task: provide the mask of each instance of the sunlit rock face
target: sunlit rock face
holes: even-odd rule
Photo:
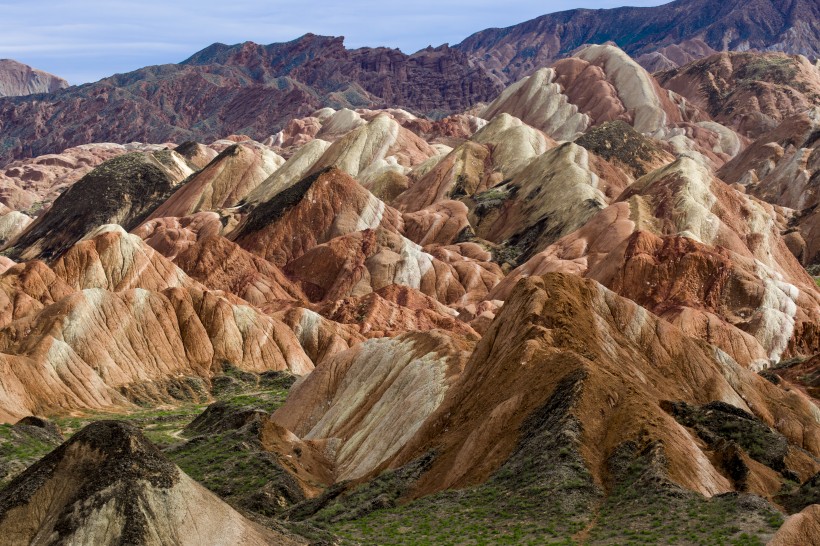
[[[0,97],[7,97],[22,96],[41,93],[51,93],[68,87],[68,82],[62,78],[9,59],[0,59]]]
[[[820,290],[811,274],[819,264],[818,121],[812,69],[803,58],[776,53],[718,52],[710,38],[696,37],[635,54],[628,44],[582,44],[525,73],[492,72],[493,89],[479,105],[463,103],[482,90],[463,88],[434,119],[402,102],[350,102],[360,88],[334,86],[334,102],[275,113],[288,118],[279,127],[245,95],[234,114],[255,113],[266,134],[256,138],[230,130],[198,143],[185,131],[160,144],[88,144],[8,164],[0,177],[0,422],[14,423],[33,414],[61,420],[71,414],[72,439],[26,472],[18,460],[17,479],[0,497],[0,531],[23,545],[44,533],[64,541],[112,541],[134,514],[99,491],[114,491],[128,505],[145,511],[136,543],[306,544],[331,538],[337,524],[355,534],[364,515],[375,530],[418,510],[469,531],[488,503],[512,525],[524,518],[544,535],[610,543],[619,526],[650,525],[659,515],[696,536],[694,514],[720,513],[714,532],[739,539],[743,533],[779,544],[813,541],[820,451]],[[336,62],[357,58],[348,68],[396,79],[379,90],[395,98],[409,90],[400,82],[446,79],[502,61],[491,55],[457,69],[449,62],[463,54],[439,47],[410,57],[385,49],[375,62],[367,51],[347,52],[335,44]],[[233,507],[202,489],[123,423],[74,427],[76,416],[116,413],[128,419],[136,412],[159,440],[170,457]],[[259,56],[275,64],[278,52],[247,43],[240,47],[214,46],[183,66],[240,65]],[[14,428],[0,430],[0,460],[28,438]],[[118,459],[131,471],[91,478],[85,468],[107,469]],[[176,412],[208,405],[202,414],[176,426]],[[311,47],[334,40],[308,36],[288,46]],[[118,457],[94,443],[99,436],[124,449]],[[297,104],[303,86],[277,80]],[[317,56],[309,66],[324,77],[328,59]],[[186,537],[168,539],[168,525],[185,529]],[[239,512],[276,529],[274,534],[248,522]],[[438,109],[438,97],[411,96]],[[792,515],[780,529],[779,511]],[[196,515],[181,516],[195,501]]]
[[[84,428],[37,465],[29,469],[0,494],[0,528],[7,544],[29,544],[39,536],[68,543],[111,544],[124,540],[147,545],[173,544],[192,545],[204,543],[261,546],[267,544],[297,545],[301,543],[249,521],[211,492],[197,483],[167,459],[134,425],[117,421],[101,421]],[[99,525],[102,517],[106,525]]]

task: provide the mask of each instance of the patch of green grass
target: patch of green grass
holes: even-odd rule
[[[794,86],[794,78],[797,73],[795,62],[791,57],[773,54],[771,55],[759,56],[741,66],[737,76],[740,84],[751,82],[763,81],[782,84],[782,82],[791,82]]]
[[[295,381],[295,376],[286,372],[267,372],[260,374],[245,372],[229,366],[224,366],[222,375],[213,380],[213,395],[218,401],[222,401],[232,407],[251,407],[261,409],[268,412],[273,412],[283,404],[291,387]]]
[[[50,451],[54,446],[37,438],[16,434],[13,430],[12,425],[2,424],[0,427],[0,454],[5,457],[13,457],[22,459],[31,457],[41,453]]]
[[[223,401],[230,406],[239,408],[242,407],[251,407],[261,409],[269,413],[274,411],[283,405],[287,395],[287,391],[279,389],[272,389],[249,394],[245,394],[227,397]]]
[[[115,412],[91,411],[73,415],[56,416],[52,419],[60,428],[65,436],[69,437],[90,423],[101,420],[124,420],[139,426],[147,437],[160,448],[166,448],[186,441],[185,427],[206,409],[209,404],[190,402],[177,405]],[[222,401],[233,407],[253,407],[268,412],[274,411],[284,403],[289,389],[295,380],[294,376],[283,372],[267,372],[260,374],[245,372],[224,364],[224,373],[214,378],[211,395],[218,401]]]
[[[666,460],[662,449],[653,446],[640,453],[627,446],[610,461],[616,482],[605,497],[597,496],[586,472],[567,473],[566,468],[539,484],[539,474],[554,472],[556,467],[509,468],[498,473],[483,485],[462,490],[441,492],[403,505],[394,497],[396,476],[388,473],[377,479],[381,484],[374,488],[373,483],[361,486],[329,503],[308,521],[339,536],[343,544],[413,545],[552,544],[650,545],[661,544],[732,546],[763,546],[782,523],[784,518],[772,505],[754,495],[738,494],[720,495],[709,499],[675,485],[665,475]],[[358,513],[350,506],[371,508]],[[571,449],[564,457],[574,457]]]
[[[550,506],[536,498],[527,499],[492,487],[482,487],[441,493],[399,507],[376,511],[355,520],[337,523],[328,527],[349,543],[392,545],[433,545],[576,544],[571,536],[584,528],[584,524],[573,520],[572,514],[560,515],[550,510]]]
[[[129,413],[125,412],[88,412],[80,415],[55,417],[53,420],[68,438],[92,422],[103,420],[119,420],[131,422],[141,428],[146,437],[161,448],[176,444],[185,440],[181,430],[207,407],[201,404],[187,404],[175,408],[143,409]]]
[[[802,511],[807,506],[820,503],[820,474],[817,474],[812,477],[801,484],[793,481],[785,484],[780,493],[775,499],[780,505],[784,506],[789,513],[794,513]],[[772,523],[778,523],[774,521]]]
[[[568,411],[580,389],[580,375],[571,373],[542,408],[532,414],[522,426],[522,442],[500,469],[483,484],[459,490],[447,490],[404,504],[400,501],[430,461],[420,460],[398,470],[385,473],[375,480],[331,499],[307,520],[343,538],[348,543],[391,545],[434,545],[575,544],[574,537],[592,523],[596,505],[601,501],[602,491],[594,482],[577,448],[581,425]]]
[[[266,517],[274,516],[295,503],[305,500],[304,495],[294,478],[282,467],[276,454],[265,451],[259,442],[257,423],[252,423],[239,429],[219,433],[197,436],[186,443],[166,450],[166,455],[187,474],[237,508],[249,510]]]
[[[167,456],[193,478],[238,508],[269,517],[305,499],[297,483],[280,464],[276,455],[266,452],[259,442],[258,423],[252,423],[239,429],[199,436],[186,430],[189,424],[206,410],[209,405],[201,402],[202,396],[186,402],[150,408],[137,407],[132,411],[90,411],[68,415],[57,416],[52,419],[67,439],[92,422],[103,420],[127,421],[139,427],[150,441],[165,451]],[[224,373],[212,379],[210,396],[236,410],[258,409],[271,413],[283,404],[296,377],[284,372],[248,373],[223,364]],[[23,435],[10,425],[0,425],[0,487],[55,448],[60,441],[49,443]]]
[[[691,406],[683,402],[667,404],[669,412],[683,425],[692,429],[705,441],[717,449],[717,437],[739,446],[751,457],[777,471],[782,471],[785,467],[785,458],[788,452],[788,442],[786,438],[751,414],[724,403],[715,402],[701,406]]]
[[[716,496],[710,499],[675,485],[664,476],[666,461],[663,451],[656,446],[639,453],[626,449],[615,455],[611,463],[618,477],[617,482],[598,511],[598,518],[588,537],[590,544],[658,544],[749,545],[764,545],[782,521],[782,516],[771,504],[755,496],[746,494],[730,494]]]
[[[509,187],[505,186],[499,186],[477,194],[473,198],[479,203],[486,203],[492,201],[502,201],[510,198],[513,193]]]
[[[16,430],[12,425],[2,424],[0,428],[0,488],[4,487],[18,474],[26,468],[53,450],[60,442],[56,439],[52,439],[46,435],[29,434],[24,431]]]

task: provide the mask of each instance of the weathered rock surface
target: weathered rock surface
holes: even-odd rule
[[[240,143],[231,146],[223,151],[206,166],[183,184],[178,190],[151,213],[150,218],[183,217],[202,211],[211,211],[235,206],[279,168],[286,161],[266,147],[255,143],[251,144]]]
[[[478,339],[478,334],[469,326],[457,318],[458,313],[432,298],[412,288],[393,284],[362,296],[329,301],[316,308],[318,312],[334,322],[354,326],[366,337],[393,337],[404,332],[423,331],[434,329],[440,329],[457,334],[469,339]]]
[[[820,422],[806,396],[783,390],[742,367],[717,348],[685,335],[682,331],[596,283],[573,275],[552,274],[521,281],[467,361],[462,360],[466,347],[437,332],[407,334],[391,339],[370,340],[327,360],[294,390],[287,403],[274,414],[274,421],[302,437],[334,445],[335,479],[368,477],[386,468],[397,468],[432,450],[437,455],[410,490],[414,497],[449,488],[481,483],[512,455],[525,420],[550,402],[551,411],[577,424],[564,446],[580,454],[595,483],[604,483],[608,458],[628,442],[656,442],[664,451],[670,480],[707,496],[748,487],[757,494],[770,497],[781,489],[776,475],[785,463],[806,480],[820,464],[803,450],[816,454],[820,448]],[[697,405],[718,399],[783,440],[788,457],[769,462],[774,468],[749,462],[743,486],[692,433],[667,412],[664,400],[685,400]],[[400,427],[383,428],[395,422],[406,423]],[[555,395],[563,401],[556,406]]]
[[[657,75],[658,81],[663,87],[681,95],[706,112],[715,120],[737,131],[743,135],[755,138],[774,128],[787,117],[817,104],[820,99],[820,70],[803,56],[778,53],[724,52]]]
[[[820,541],[820,505],[811,505],[798,514],[796,514],[788,518],[769,544],[771,546],[786,546],[794,544],[811,544]]]
[[[0,216],[0,245],[4,245],[15,239],[21,233],[32,223],[33,219],[21,212],[15,211],[8,211]]]
[[[820,170],[820,127],[820,105],[788,116],[775,128],[764,133],[731,161],[722,167],[716,174],[728,184],[738,183],[746,187],[746,191],[770,203],[800,211],[814,207],[820,203],[820,176],[815,176]]]
[[[336,167],[356,178],[364,187],[371,187],[381,177],[390,171],[404,175],[413,167],[437,155],[436,150],[412,132],[404,128],[394,119],[385,113],[381,113],[365,124],[355,127],[333,143],[310,169],[309,173],[314,173],[327,168]]]
[[[219,214],[215,212],[201,212],[180,218],[175,217],[157,218],[145,222],[133,231],[149,245],[167,258],[173,260],[177,255],[196,243],[201,238],[220,235],[224,228]]]
[[[686,332],[716,344],[743,364],[764,368],[788,354],[814,355],[817,341],[816,327],[820,298],[816,286],[785,245],[772,207],[729,188],[692,159],[683,158],[642,178],[621,195],[618,201],[593,217],[585,226],[546,249],[508,276],[492,291],[491,298],[504,299],[521,276],[558,271],[587,275],[679,325]]]
[[[811,24],[820,17],[820,8],[810,0],[793,1],[775,0],[734,0],[718,3],[707,0],[678,0],[658,7],[623,7],[606,10],[575,9],[546,15],[503,29],[488,29],[474,34],[454,47],[473,56],[503,82],[515,81],[540,67],[549,65],[585,44],[613,42],[632,56],[644,62],[643,55],[658,52],[677,64],[685,64],[692,57],[700,57],[713,51],[752,49],[782,51],[816,57],[820,54],[820,36],[816,27]]]
[[[779,51],[815,57],[820,53],[818,30],[810,23],[820,17],[816,4],[809,0],[790,1],[778,0],[731,1],[718,4],[704,0],[678,0],[666,6],[607,10],[575,10],[547,15],[504,29],[489,29],[474,34],[455,47],[427,48],[411,55],[385,48],[345,49],[342,38],[307,35],[290,42],[264,46],[249,42],[235,45],[213,44],[180,64],[149,67],[126,74],[112,76],[94,84],[62,90],[37,99],[8,98],[0,102],[0,125],[4,130],[0,165],[21,157],[46,154],[89,142],[119,142],[210,141],[232,133],[248,134],[260,141],[275,133],[271,145],[290,147],[305,142],[295,134],[315,135],[317,124],[285,127],[293,118],[306,118],[323,107],[356,109],[394,106],[435,117],[462,112],[478,103],[492,101],[504,86],[568,56],[586,44],[613,42],[651,70],[678,66],[716,51],[757,49]],[[114,117],[126,107],[140,123],[113,124],[102,121]],[[160,107],[162,103],[184,106],[169,111]],[[13,123],[22,117],[33,121],[24,125]]]
[[[651,75],[621,49],[608,44],[585,46],[574,53],[572,57],[558,61],[551,68],[543,68],[511,85],[480,114],[486,118],[505,113],[520,117],[523,121],[559,140],[574,140],[598,125],[616,122],[628,123],[637,133],[660,140],[657,145],[679,154],[694,155],[710,166],[720,166],[740,151],[743,141],[733,130],[718,123],[693,103],[676,94],[663,89]]]
[[[463,366],[470,345],[439,332],[434,331],[404,334],[392,339],[376,339],[365,342],[328,360],[304,382],[295,387],[287,403],[274,414],[273,419],[278,424],[309,440],[327,439],[335,442],[334,475],[337,480],[360,478],[371,473],[393,457],[412,437],[442,402],[452,382]]]
[[[414,181],[410,187],[395,198],[390,204],[403,211],[417,211],[447,199],[456,199],[489,189],[521,170],[535,157],[555,146],[555,142],[542,132],[527,125],[509,113],[502,113],[494,116],[490,122],[475,133],[467,140],[441,157],[432,159],[433,164],[427,169],[424,164],[410,174]]]
[[[0,97],[19,96],[42,93],[51,93],[68,87],[68,82],[61,78],[10,59],[0,59]]]
[[[168,198],[172,191],[191,171],[182,157],[171,151],[153,153],[132,152],[107,161],[86,175],[57,198],[51,208],[28,227],[5,251],[14,259],[54,259],[91,231],[104,224],[118,223],[128,230],[135,228],[161,203]]]
[[[221,290],[235,294],[255,306],[262,307],[281,301],[302,301],[306,299],[300,289],[275,265],[245,250],[223,237],[211,236],[201,239],[175,257],[174,263],[189,275],[212,290]]]
[[[575,539],[592,543],[618,543],[620,530],[664,533],[698,543],[708,531],[727,540],[772,539],[782,510],[793,515],[819,499],[820,413],[816,405],[820,343],[820,290],[806,269],[820,253],[816,107],[807,107],[812,69],[802,58],[750,52],[714,55],[712,37],[683,37],[688,28],[641,56],[665,68],[707,53],[714,57],[662,73],[687,89],[666,90],[637,62],[613,44],[585,45],[509,87],[497,100],[433,121],[401,108],[369,109],[370,91],[349,79],[362,71],[392,97],[414,92],[396,74],[403,54],[383,49],[372,67],[366,50],[344,51],[339,41],[310,37],[282,46],[213,46],[184,65],[208,71],[208,89],[242,73],[239,95],[197,94],[202,102],[234,101],[220,121],[198,120],[209,131],[253,112],[268,138],[256,143],[242,130],[209,143],[96,145],[12,164],[0,186],[0,237],[6,246],[0,260],[0,423],[35,414],[49,417],[151,408],[174,406],[218,402],[189,426],[161,437],[174,461],[237,509],[277,529],[276,517],[317,543],[334,542],[328,528],[370,543],[391,542],[387,535],[442,544],[453,541],[432,527],[411,535],[401,530],[415,513],[468,532],[461,541],[486,543],[487,506],[508,522],[490,542]],[[275,126],[276,102],[254,94],[262,85],[318,103]],[[476,64],[447,70],[448,49],[413,56],[432,72],[482,69]],[[151,91],[160,94],[183,68],[151,69]],[[786,542],[813,532],[809,511],[781,532]],[[66,508],[82,533],[109,532],[85,525],[98,517]],[[0,460],[0,479],[11,479],[36,458],[23,456],[13,469]],[[700,101],[710,80],[724,91],[719,105]],[[63,507],[61,493],[49,488],[56,502],[27,512],[35,517]],[[335,96],[332,106],[318,109],[319,87]],[[116,77],[144,92],[141,75]],[[25,439],[1,425],[0,439]],[[180,506],[199,494],[187,488]],[[732,19],[719,9],[717,23]]]
[[[670,479],[685,487],[709,495],[734,488],[731,479],[719,465],[715,466],[690,433],[661,408],[660,400],[721,400],[751,413],[789,439],[791,452],[816,451],[817,434],[819,425],[804,396],[785,392],[737,364],[714,347],[684,335],[682,331],[596,284],[571,275],[554,274],[521,282],[475,350],[463,373],[438,411],[399,459],[428,448],[423,445],[431,440],[440,454],[418,487],[422,492],[481,481],[512,453],[518,424],[547,401],[548,394],[562,381],[574,376],[578,388],[559,410],[573,416],[579,426],[576,441],[594,480],[603,479],[605,461],[624,441],[659,441],[665,449]],[[779,486],[769,490],[767,477],[753,487],[764,496],[774,494]],[[753,468],[750,473],[760,472],[764,478],[771,470]],[[794,428],[785,422],[801,422]],[[791,434],[799,428],[808,433]],[[486,393],[486,397],[475,397],[478,392]],[[681,358],[688,366],[680,367]]]
[[[247,250],[264,258],[278,266],[283,267],[317,245],[325,243],[336,237],[382,226],[395,230],[400,221],[398,212],[388,207],[360,185],[357,181],[339,169],[329,169],[307,177],[255,207],[231,236],[234,241]]]
[[[503,85],[471,62],[466,54],[446,46],[422,50],[412,55],[388,48],[346,49],[342,38],[307,35],[290,42],[264,46],[248,42],[235,45],[213,44],[180,64],[148,67],[130,73],[112,76],[90,85],[74,87],[33,100],[25,98],[0,99],[0,125],[3,129],[0,166],[15,158],[53,153],[71,146],[93,142],[157,142],[194,140],[207,143],[230,134],[248,134],[260,140],[283,128],[290,119],[307,116],[321,107],[346,108],[398,106],[433,115],[461,112],[476,103],[493,99]],[[137,122],[111,123],[126,108]],[[25,118],[31,122],[17,125],[13,120]],[[163,109],[162,104],[177,105],[172,110]]]
[[[6,166],[0,174],[0,202],[13,209],[23,211],[39,212],[46,208],[65,190],[103,162],[130,151],[139,151],[144,147],[146,152],[150,146],[132,145],[126,146],[108,143],[85,144],[56,153],[13,162]]]
[[[816,355],[813,357],[805,360],[787,361],[775,368],[770,372],[803,390],[810,396],[820,402],[820,356]]]
[[[207,544],[260,546],[270,544],[294,545],[302,543],[251,522],[177,468],[132,425],[115,421],[101,421],[88,426],[13,481],[0,495],[0,532],[8,545],[41,544],[101,544],[188,545]]]
[[[226,363],[238,368],[256,371],[288,369],[297,374],[306,374],[314,367],[289,327],[228,294],[209,291],[133,235],[128,235],[117,226],[109,226],[69,249],[51,269],[36,260],[10,268],[0,279],[7,297],[2,314],[10,322],[0,335],[0,361],[4,371],[0,387],[6,401],[0,410],[0,419],[77,408],[100,408],[129,405],[129,391],[149,383],[161,391],[166,382],[180,377],[206,380]]]
[[[514,261],[521,262],[561,237],[578,229],[626,188],[630,180],[625,175],[582,147],[572,143],[565,143],[546,152],[534,159],[506,183],[474,196],[476,203],[470,216],[476,233],[481,238],[507,245],[515,254]]]
[[[820,125],[820,109],[814,107],[785,118],[777,127],[763,134],[717,173],[725,181],[742,185],[745,191],[766,201],[786,208],[783,212],[785,222],[783,235],[791,251],[803,265],[810,266],[820,262],[820,217],[817,212],[820,201]]]

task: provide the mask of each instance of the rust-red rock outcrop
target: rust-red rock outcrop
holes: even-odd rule
[[[729,188],[692,159],[685,158],[647,175],[628,188],[615,203],[597,214],[582,228],[546,249],[506,277],[489,296],[503,300],[520,277],[552,271],[568,272],[589,276],[679,325],[685,331],[716,344],[743,364],[766,367],[788,354],[810,355],[818,351],[817,322],[820,311],[820,291],[784,244],[773,207]]]
[[[408,55],[396,49],[377,48],[346,49],[342,38],[307,35],[290,42],[264,46],[249,42],[235,45],[213,44],[178,65],[145,68],[126,74],[116,75],[87,86],[74,87],[33,100],[14,98],[0,99],[0,121],[5,137],[0,166],[15,158],[54,153],[71,146],[93,142],[155,142],[195,140],[209,142],[233,133],[249,134],[260,141],[279,130],[292,118],[305,117],[323,106],[368,107],[395,106],[432,114],[461,112],[476,103],[493,99],[503,85],[471,62],[465,53],[443,46]],[[120,124],[107,123],[128,110],[131,122]],[[160,106],[164,103],[176,105],[171,114]],[[13,120],[26,118],[27,124],[15,124]]]
[[[736,130],[742,134],[753,138],[776,127],[784,118],[817,104],[820,99],[820,71],[802,55],[788,55],[781,53],[723,52],[695,62],[685,66],[658,74],[657,79],[662,86],[683,96],[708,113],[717,121]]]

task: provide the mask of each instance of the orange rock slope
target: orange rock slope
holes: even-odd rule
[[[513,452],[525,421],[571,380],[575,394],[558,410],[574,417],[582,429],[567,447],[581,453],[595,482],[604,486],[608,481],[607,460],[628,441],[647,446],[656,442],[665,452],[670,480],[708,496],[735,490],[748,490],[769,498],[780,490],[782,463],[806,480],[820,470],[816,457],[820,450],[820,427],[811,400],[796,391],[787,392],[736,363],[728,354],[686,333],[594,281],[567,274],[554,273],[521,281],[466,362],[463,356],[471,351],[464,338],[437,331],[366,341],[327,360],[294,389],[285,405],[275,413],[272,420],[307,440],[328,442],[334,446],[333,473],[337,480],[370,478],[385,468],[399,467],[432,450],[437,454],[431,466],[411,489],[413,496],[484,482]],[[676,418],[674,403],[702,406],[719,402],[738,408],[785,438],[788,446],[780,462],[755,460],[745,453],[740,457],[748,471],[741,484],[724,461],[723,444],[704,444],[695,431]]]
[[[226,364],[251,371],[290,370],[298,374],[308,373],[314,366],[289,328],[276,319],[266,315],[230,293],[207,289],[133,235],[126,234],[119,226],[105,226],[73,247],[51,268],[37,261],[11,267],[2,277],[5,296],[2,342],[2,414],[4,419],[76,409],[126,406],[143,390],[157,402],[169,397],[163,393],[176,382],[199,397],[207,398],[206,381]]]
[[[211,400],[213,379],[229,368],[247,372],[289,371],[300,378],[276,413],[256,416],[251,436],[315,509],[390,470],[405,480],[390,502],[406,502],[451,490],[501,483],[513,494],[508,478],[541,465],[569,472],[585,485],[584,529],[592,538],[599,513],[626,478],[623,459],[650,461],[651,486],[700,499],[746,494],[762,509],[794,512],[774,541],[814,536],[816,514],[788,491],[809,488],[820,469],[820,415],[808,373],[820,352],[820,290],[810,274],[820,252],[817,187],[817,110],[811,102],[814,76],[804,59],[777,54],[721,54],[654,76],[612,44],[587,46],[511,85],[489,104],[435,122],[402,110],[322,109],[292,121],[263,144],[237,134],[213,143],[116,148],[100,144],[11,165],[0,182],[0,238],[5,244],[0,267],[0,421],[32,415]],[[745,103],[752,96],[765,106],[757,116]],[[788,85],[776,75],[793,69],[797,77]],[[743,97],[731,97],[730,86],[738,85]]]

